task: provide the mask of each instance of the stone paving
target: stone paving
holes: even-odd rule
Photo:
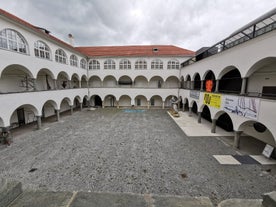
[[[108,108],[89,111],[75,112],[73,116],[65,116],[58,122],[44,124],[41,130],[37,130],[15,137],[14,142],[10,147],[0,147],[0,177],[21,181],[26,190],[75,191],[112,192],[125,192],[143,194],[160,194],[194,196],[208,196],[215,203],[230,198],[249,198],[260,199],[262,194],[276,189],[276,174],[269,173],[268,166],[252,165],[225,166],[218,163],[212,155],[227,154],[236,154],[234,150],[215,137],[187,137],[164,110],[145,110],[127,111]]]

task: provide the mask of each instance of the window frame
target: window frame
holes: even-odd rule
[[[70,57],[70,65],[74,67],[78,67],[78,57],[74,54],[73,53]]]
[[[58,48],[55,52],[55,61],[62,64],[67,64],[67,56],[65,52],[65,51],[59,48],[59,50]]]
[[[151,69],[156,70],[162,70],[164,68],[163,65],[163,61],[159,59],[154,59],[156,60],[152,60],[151,63]]]
[[[87,69],[87,62],[83,57],[80,61],[80,67],[83,69]]]
[[[131,70],[131,61],[127,59],[122,59],[119,64],[119,69],[122,70]]]
[[[44,42],[40,40],[37,40],[34,44],[34,51],[35,57],[44,59],[49,60],[51,60],[52,56],[51,58],[51,51],[49,46]]]
[[[177,70],[181,69],[180,68],[180,64],[178,60],[174,59],[170,60],[169,60],[167,65],[167,69],[172,70],[176,69]]]
[[[136,61],[135,64],[135,70],[147,70],[147,61],[143,59],[140,59]]]
[[[104,61],[104,69],[109,70],[115,70],[116,68],[116,64],[114,60],[112,59],[108,59]]]
[[[92,60],[90,60],[88,64],[88,69],[91,70],[100,70],[100,62],[98,60],[94,59]]]

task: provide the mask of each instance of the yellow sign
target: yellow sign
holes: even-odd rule
[[[221,102],[221,95],[219,94],[208,93],[204,93],[204,98],[203,103],[210,106],[217,108],[220,108]]]

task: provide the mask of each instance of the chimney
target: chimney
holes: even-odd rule
[[[74,47],[74,38],[72,34],[68,34],[69,44]]]

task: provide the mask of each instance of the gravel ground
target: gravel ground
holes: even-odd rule
[[[44,124],[42,129],[30,132],[14,138],[14,143],[9,147],[0,147],[0,177],[22,181],[24,189],[41,189],[59,191],[81,191],[146,193],[197,196],[209,196],[214,203],[229,198],[261,198],[262,194],[276,189],[276,174],[264,173],[264,166],[258,165],[224,166],[218,163],[211,155],[236,154],[233,149],[224,145],[221,141],[213,137],[187,137],[169,116],[165,110],[148,110],[128,111],[113,109],[98,109],[94,111],[75,112],[73,116],[64,116],[60,122],[56,122]]]

